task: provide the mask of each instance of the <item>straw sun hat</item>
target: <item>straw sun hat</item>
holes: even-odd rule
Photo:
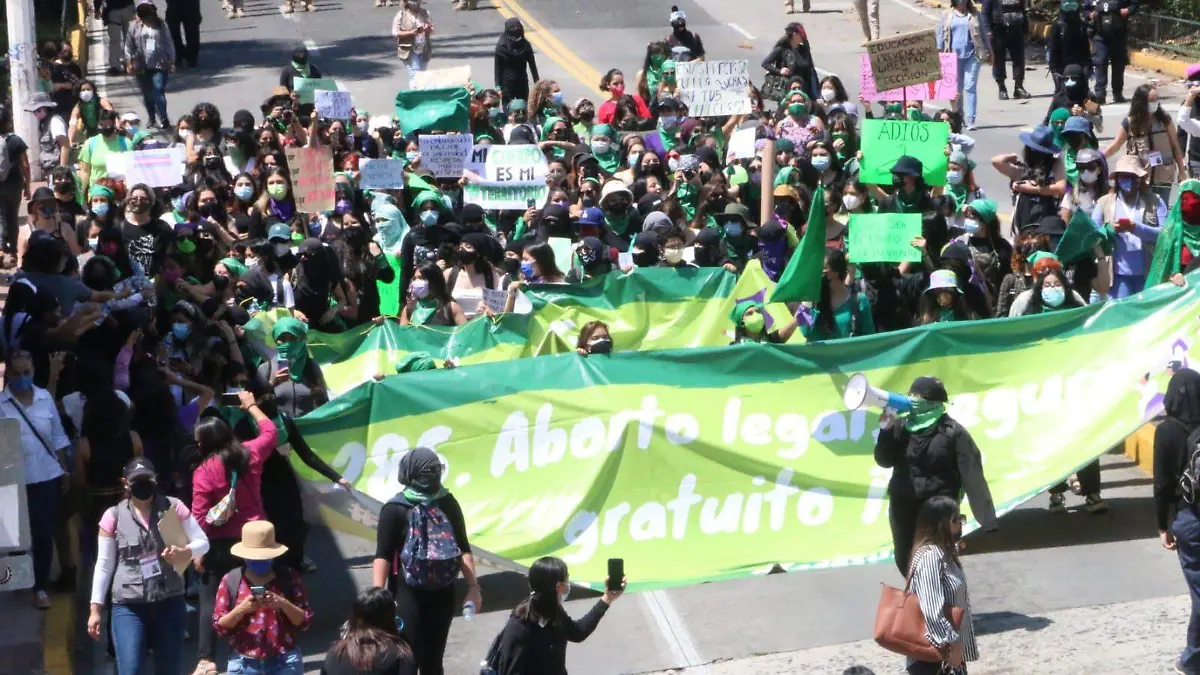
[[[270,522],[265,520],[246,523],[243,527],[241,541],[233,545],[230,550],[231,554],[245,560],[271,560],[283,555],[288,549],[287,545],[277,544],[274,525]]]

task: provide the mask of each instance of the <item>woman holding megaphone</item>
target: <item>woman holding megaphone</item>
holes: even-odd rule
[[[968,431],[946,413],[947,391],[938,378],[923,376],[915,379],[909,389],[906,406],[898,395],[873,390],[883,396],[865,396],[864,403],[889,405],[880,418],[880,428],[874,451],[875,461],[880,467],[893,469],[888,488],[890,524],[897,568],[907,576],[918,511],[932,497],[945,496],[960,502],[965,491],[975,517],[985,530],[997,530],[997,518],[992,498],[983,471],[980,451]],[[907,412],[896,413],[897,407],[911,407]]]

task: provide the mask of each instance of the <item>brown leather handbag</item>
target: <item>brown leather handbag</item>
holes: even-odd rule
[[[912,576],[910,572],[904,591],[882,583],[881,594],[874,626],[874,639],[883,649],[924,662],[939,663],[944,662],[944,657],[927,638],[925,620],[916,594],[909,592]],[[948,605],[945,609],[947,618],[957,632],[960,627],[965,613],[964,609]]]

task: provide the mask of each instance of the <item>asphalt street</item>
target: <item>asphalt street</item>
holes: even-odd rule
[[[881,581],[900,581],[892,564],[785,574],[633,595],[619,601],[589,641],[568,650],[568,666],[574,675],[653,672],[694,666],[688,673],[776,672],[839,673],[851,661],[901,665],[865,648],[834,653],[831,646],[868,639]],[[1078,510],[1079,499],[1065,517],[1047,514],[1045,494],[1003,518],[1000,534],[971,536],[966,564],[976,616],[984,632],[1013,634],[1012,647],[984,655],[979,672],[999,672],[995,657],[1014,672],[1033,673],[1057,644],[1043,640],[1022,650],[1021,634],[1072,620],[1066,611],[1167,598],[1186,592],[1175,557],[1159,548],[1154,530],[1150,480],[1123,457],[1106,457],[1104,479],[1111,512],[1097,517]],[[204,100],[216,104],[227,118],[240,107],[257,112],[297,44],[309,46],[315,63],[351,91],[358,107],[373,113],[391,113],[395,93],[406,86],[407,76],[388,35],[395,8],[374,9],[370,0],[316,0],[316,11],[287,17],[265,0],[246,0],[246,19],[225,20],[215,0],[206,0],[199,68],[174,74],[167,92],[171,119]],[[620,67],[630,79],[640,66],[646,42],[666,35],[669,4],[622,0],[481,0],[475,12],[452,12],[449,0],[427,1],[436,27],[432,68],[471,64],[476,82],[493,86],[491,54],[505,17],[516,15],[525,21],[542,76],[558,80],[570,101],[594,92],[603,70]],[[780,0],[681,0],[691,28],[701,34],[710,58],[750,59],[753,73],[788,20],[801,20],[808,29],[819,69],[840,75],[856,96],[861,33],[849,1],[813,0],[811,14],[786,17]],[[308,548],[321,569],[307,578],[318,618],[302,644],[311,671],[315,673],[355,591],[368,583],[374,543],[316,526]],[[980,84],[979,122],[974,153],[983,189],[1003,205],[1008,202],[1007,181],[986,166],[991,155],[1018,150],[1017,132],[1042,121],[1052,86],[1043,67],[1032,64],[1025,83],[1034,99],[1000,102],[987,75]],[[447,653],[447,674],[471,675],[512,607],[528,592],[519,573],[486,569],[483,612],[472,621],[455,620]],[[929,26],[941,10],[882,0],[881,13],[885,36]],[[1183,639],[1182,628],[1173,624],[1138,667],[1123,672],[1169,671],[1169,655]],[[141,109],[132,80],[122,76],[102,84],[119,109]],[[819,649],[785,669],[761,670],[752,656]],[[109,672],[101,653],[92,649],[80,663],[82,672]],[[583,614],[596,597],[576,590],[567,610]],[[1167,84],[1159,95],[1172,114],[1183,90]],[[1125,112],[1122,105],[1105,107],[1110,135]],[[1121,614],[1108,627],[1115,641],[1122,636]],[[1173,600],[1165,611],[1179,613],[1186,604]],[[1130,74],[1130,91],[1147,75]]]

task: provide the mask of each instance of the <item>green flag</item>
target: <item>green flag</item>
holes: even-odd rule
[[[401,130],[406,134],[419,130],[429,131],[450,131],[465,132],[469,131],[469,112],[470,95],[464,87],[447,88],[399,91],[396,96],[395,103]]]
[[[805,234],[770,296],[769,302],[797,302],[808,301],[817,302],[820,298],[821,280],[824,264],[826,233],[826,225],[824,187],[818,187],[813,193]]]
[[[1097,228],[1088,214],[1081,208],[1076,208],[1058,245],[1055,250],[1055,254],[1065,265],[1084,257],[1089,256],[1092,249],[1105,238],[1103,231]]]

